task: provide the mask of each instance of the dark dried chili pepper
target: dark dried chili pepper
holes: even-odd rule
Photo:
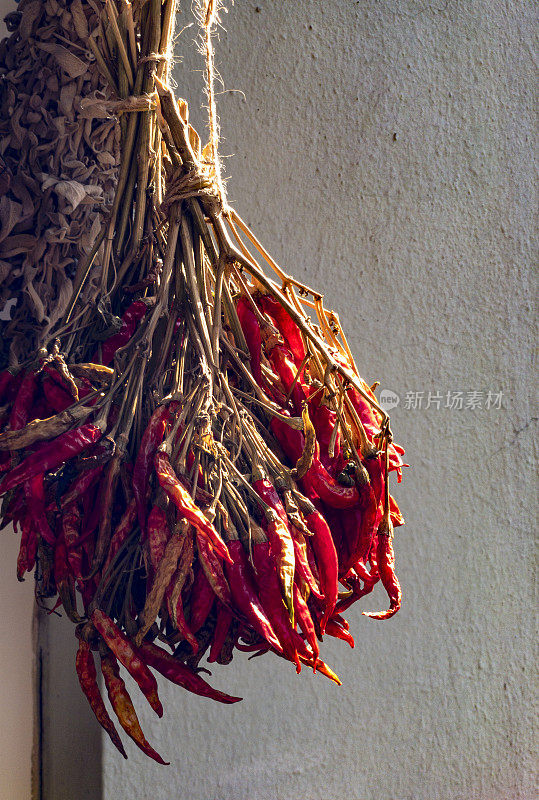
[[[152,707],[160,718],[163,713],[163,709],[158,696],[156,680],[142,660],[133,645],[110,618],[101,609],[95,609],[91,616],[91,621],[108,646],[134,679]]]
[[[79,474],[74,480],[67,491],[62,496],[60,502],[60,508],[64,509],[67,506],[81,498],[97,481],[100,476],[103,469],[103,464],[99,466],[86,470]]]
[[[126,689],[125,684],[120,676],[118,663],[112,653],[101,654],[101,668],[110,702],[122,727],[128,735],[144,753],[162,765],[168,765],[147,741],[143,733],[131,699]]]
[[[90,360],[96,363],[100,363],[106,366],[112,361],[116,352],[127,344],[132,337],[136,329],[138,323],[144,316],[148,308],[148,304],[142,300],[137,300],[130,304],[122,316],[122,322],[120,330],[115,334],[105,340],[101,346],[101,357],[99,357],[99,351],[96,351]]]
[[[212,699],[225,704],[238,703],[242,698],[229,695],[213,688],[197,674],[164,650],[153,643],[143,642],[141,646],[141,654],[148,665],[159,672],[171,682],[182,687],[195,694]]]
[[[197,531],[197,548],[200,564],[207,580],[210,585],[213,592],[224,605],[232,606],[232,598],[229,586],[224,573],[221,560],[214,551],[211,542]]]
[[[190,594],[191,601],[190,622],[190,627],[194,634],[203,626],[207,619],[215,600],[215,594],[213,589],[205,574],[203,569],[196,570]]]
[[[215,551],[226,561],[231,560],[225,544],[214,527],[198,508],[187,491],[179,481],[170,463],[168,455],[162,450],[158,450],[155,456],[155,467],[158,480],[160,485],[175,505],[182,516],[186,519],[211,541]]]
[[[233,618],[232,612],[228,608],[218,601],[216,623],[209,655],[207,660],[209,664],[218,661],[229,633],[232,624]]]
[[[165,405],[160,405],[153,413],[143,434],[133,469],[133,493],[136,501],[137,511],[140,527],[144,532],[146,521],[146,507],[148,491],[148,481],[153,465],[154,456],[163,439],[167,423],[170,417],[170,408]]]
[[[99,440],[102,435],[102,430],[97,424],[87,423],[78,428],[60,435],[55,441],[42,444],[22,462],[0,481],[0,495],[40,473],[51,472]]]
[[[111,538],[106,558],[103,567],[103,574],[105,574],[113,560],[123,545],[133,529],[136,517],[136,505],[133,497],[129,502]]]
[[[31,516],[33,526],[34,526],[39,537],[54,547],[56,538],[50,526],[46,516],[45,503],[44,477],[43,473],[39,473],[26,480],[23,485],[28,511]]]
[[[24,580],[24,573],[32,571],[35,565],[38,546],[38,539],[36,531],[32,524],[31,517],[25,514],[21,518],[21,538],[17,562],[17,578],[20,582]]]
[[[99,723],[107,733],[115,747],[119,750],[123,757],[127,759],[127,755],[117,731],[107,711],[100,693],[93,655],[89,644],[81,638],[79,644],[76,659],[76,670],[80,685],[82,690],[89,702],[91,708]]]
[[[37,386],[37,380],[33,370],[28,370],[24,376],[21,383],[12,407],[9,422],[9,426],[11,430],[19,430],[25,427],[30,418],[31,413]]]

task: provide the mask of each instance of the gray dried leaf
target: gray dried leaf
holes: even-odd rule
[[[59,44],[52,43],[36,42],[36,46],[52,55],[60,67],[72,78],[77,78],[84,74],[88,68],[88,64],[76,56],[66,48]]]

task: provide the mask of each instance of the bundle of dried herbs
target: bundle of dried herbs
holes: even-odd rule
[[[201,659],[227,665],[236,651],[269,652],[340,682],[318,651],[324,635],[355,645],[343,612],[381,581],[389,596],[389,610],[367,615],[382,620],[400,609],[401,591],[394,572],[393,530],[404,521],[389,491],[389,472],[401,479],[403,450],[392,441],[389,419],[358,372],[336,315],[324,308],[321,295],[284,273],[226,201],[220,174],[213,83],[212,31],[219,11],[212,0],[197,8],[206,56],[210,139],[205,147],[189,122],[187,102],[176,99],[167,82],[176,0],[59,2],[21,2],[18,15],[10,17],[11,37],[2,44],[3,106],[19,109],[4,124],[3,259],[7,293],[18,292],[18,305],[4,332],[10,364],[0,375],[0,489],[3,521],[22,533],[17,576],[36,569],[38,601],[54,597],[76,626],[78,678],[96,716],[122,754],[126,753],[98,689],[95,663],[98,658],[112,708],[123,729],[146,754],[164,763],[144,737],[119,670],[128,670],[157,714],[163,714],[152,669],[194,693],[229,704],[239,700],[212,688],[199,674]],[[38,56],[40,67],[31,77],[29,63]]]

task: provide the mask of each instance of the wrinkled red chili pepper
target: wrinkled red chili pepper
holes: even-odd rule
[[[319,600],[323,600],[324,596],[320,589],[311,569],[308,559],[307,552],[307,546],[304,535],[292,525],[289,528],[292,535],[296,564],[296,569],[297,573],[303,580],[309,588],[310,592]]]
[[[290,351],[284,346],[276,343],[267,353],[270,362],[275,372],[281,380],[286,393],[290,395],[295,414],[301,414],[303,404],[306,400],[306,396],[301,383],[299,379],[296,379],[297,369]],[[275,400],[279,403],[279,396],[272,392]]]
[[[41,382],[42,387],[45,398],[48,405],[55,413],[59,413],[63,411],[73,404],[73,399],[69,393],[65,389],[60,386],[48,376],[44,376]]]
[[[343,509],[351,508],[359,504],[359,495],[358,490],[354,487],[343,486],[330,475],[315,455],[312,465],[304,479],[304,484],[313,488],[323,502],[334,508]]]
[[[25,427],[31,417],[31,413],[37,386],[37,380],[33,371],[29,369],[24,376],[21,383],[14,402],[12,408],[9,421],[9,426],[11,430],[19,430]]]
[[[38,536],[52,546],[55,545],[56,538],[49,524],[46,516],[45,505],[44,477],[43,473],[39,473],[26,480],[23,486],[29,512],[32,519],[32,523],[36,530]]]
[[[162,405],[157,407],[150,419],[142,437],[138,453],[134,464],[132,484],[141,531],[144,531],[146,522],[146,507],[148,492],[148,482],[153,465],[153,461],[157,448],[161,445],[170,413],[169,406]]]
[[[133,497],[129,502],[111,538],[106,559],[103,568],[103,574],[105,574],[116,555],[119,551],[133,529],[136,517],[136,505],[135,500]]]
[[[333,618],[328,621],[325,629],[327,634],[333,637],[338,638],[348,643],[352,649],[355,647],[354,638],[337,619]]]
[[[103,469],[103,464],[91,469],[85,470],[76,477],[65,494],[62,495],[60,502],[60,508],[64,508],[82,497],[97,481],[100,476]]]
[[[173,614],[173,618],[175,627],[183,639],[189,643],[192,649],[194,655],[198,654],[199,648],[199,643],[191,627],[187,622],[185,618],[181,591],[175,601],[174,608],[170,609],[169,613]],[[167,597],[167,602],[172,602]]]
[[[193,501],[189,493],[180,483],[170,463],[168,455],[162,450],[158,450],[155,456],[155,467],[158,480],[160,485],[175,505],[182,516],[211,541],[214,549],[225,561],[230,561],[230,555],[225,544],[214,527],[198,508]]]
[[[35,565],[38,546],[38,539],[37,534],[29,516],[25,514],[21,520],[21,539],[17,562],[17,577],[19,581],[23,581],[25,572],[31,572]]]
[[[373,537],[376,532],[378,519],[378,503],[373,489],[369,481],[358,487],[360,499],[358,508],[343,511],[341,517],[342,525],[348,554],[340,566],[340,574],[344,573],[361,558],[366,558],[369,552]]]
[[[99,427],[91,423],[86,423],[78,428],[60,435],[52,442],[48,442],[41,445],[22,462],[0,481],[0,495],[40,473],[51,472],[78,454],[101,438],[102,432]]]
[[[313,534],[310,540],[319,569],[320,587],[324,597],[324,614],[320,623],[321,631],[323,635],[327,621],[332,615],[338,596],[338,562],[336,549],[328,525],[322,514],[313,506],[312,512],[304,514],[306,525]]]
[[[158,697],[156,680],[142,660],[132,644],[111,619],[101,609],[95,609],[91,616],[91,621],[108,646],[134,679],[152,707],[160,718],[163,714],[163,708]]]
[[[296,664],[296,670],[299,674],[301,670],[299,654],[303,655],[308,659],[311,655],[307,649],[304,641],[291,625],[290,617],[282,598],[278,574],[270,552],[269,541],[253,543],[253,559],[256,572],[258,592],[262,605],[282,646],[284,653],[289,660]]]
[[[148,517],[146,529],[147,533],[146,542],[148,550],[150,566],[149,575],[151,581],[159,563],[163,557],[167,543],[170,537],[170,533],[165,512],[158,506],[153,506]]]
[[[281,654],[283,650],[261,605],[255,589],[250,566],[240,541],[238,539],[228,541],[229,550],[232,558],[232,563],[225,562],[225,573],[231,590],[234,606],[241,612],[256,631],[276,650]]]
[[[80,531],[81,515],[76,503],[73,502],[64,508],[61,523],[61,532],[67,548],[67,557],[72,573],[77,579],[82,580],[82,554],[79,546],[80,542]]]
[[[294,606],[296,618],[302,631],[305,636],[308,643],[313,651],[314,659],[313,671],[315,671],[319,655],[319,648],[314,625],[308,606],[300,592],[297,584],[295,582],[294,587]]]
[[[197,674],[184,664],[156,645],[145,641],[141,646],[140,650],[147,664],[159,672],[170,681],[197,695],[210,698],[222,703],[229,704],[239,702],[242,698],[231,696],[217,690],[212,687]]]
[[[216,600],[214,592],[204,572],[201,568],[196,568],[194,572],[194,577],[190,592],[190,626],[195,633],[199,631],[205,623]]]
[[[207,660],[210,664],[216,662],[220,655],[230,630],[233,618],[231,611],[217,600],[217,617],[210,652]]]
[[[267,384],[263,377],[261,367],[261,332],[259,322],[248,301],[244,296],[240,296],[236,305],[236,309],[242,330],[249,350],[251,370],[255,379],[259,386],[265,387]]]
[[[125,683],[120,676],[118,663],[112,653],[108,653],[101,656],[101,668],[110,702],[122,727],[139,748],[147,755],[162,765],[168,765],[147,741],[143,733],[131,699],[125,687]]]
[[[77,612],[74,582],[69,566],[67,554],[67,546],[63,535],[61,532],[56,541],[54,551],[54,577],[58,594],[64,608],[66,614],[73,622],[80,622],[81,620]]]
[[[117,731],[107,711],[100,693],[93,656],[89,644],[80,638],[76,659],[76,670],[81,688],[87,699],[93,712],[99,723],[107,733],[115,747],[119,750],[123,757],[127,759],[127,755]]]
[[[122,324],[120,329],[117,333],[105,340],[101,346],[101,359],[99,356],[99,349],[95,352],[91,359],[92,363],[100,363],[106,366],[111,363],[117,350],[126,345],[132,337],[136,329],[138,322],[143,318],[149,306],[143,300],[136,300],[126,310],[122,316]]]
[[[295,363],[299,367],[304,359],[306,354],[305,347],[300,330],[288,313],[278,301],[269,295],[261,294],[254,297],[260,308],[271,317],[280,333],[283,337],[294,358]]]
[[[363,612],[364,615],[374,619],[387,619],[397,613],[401,606],[402,593],[400,585],[395,572],[395,560],[393,546],[393,527],[388,511],[384,516],[377,532],[377,540],[376,557],[378,572],[382,583],[387,593],[390,600],[390,608],[382,612]]]

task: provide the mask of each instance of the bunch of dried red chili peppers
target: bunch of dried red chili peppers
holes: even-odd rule
[[[81,265],[69,310],[35,356],[0,373],[0,489],[3,525],[11,522],[22,535],[17,570],[19,579],[36,568],[39,599],[54,597],[76,626],[79,646],[76,663],[80,684],[96,716],[120,752],[126,753],[98,688],[95,664],[99,663],[112,708],[122,728],[147,755],[165,764],[144,736],[120,673],[120,665],[133,677],[156,714],[163,714],[153,670],[192,692],[227,704],[239,700],[212,688],[199,674],[200,659],[228,665],[235,650],[274,654],[340,682],[318,653],[325,634],[355,645],[343,612],[381,581],[389,597],[389,610],[367,615],[382,620],[400,608],[401,592],[394,570],[393,529],[404,522],[387,486],[391,470],[401,479],[402,449],[393,443],[388,418],[359,374],[335,315],[324,310],[322,296],[283,273],[223,197],[211,147],[203,148],[188,120],[186,102],[176,100],[165,82],[175,0],[116,5],[109,0],[100,52],[113,100],[129,110],[120,116],[122,159],[115,201],[91,257]],[[80,305],[81,286],[97,275],[95,304]],[[208,34],[216,11],[208,4],[203,21]],[[269,278],[253,254],[257,252],[274,273]]]

